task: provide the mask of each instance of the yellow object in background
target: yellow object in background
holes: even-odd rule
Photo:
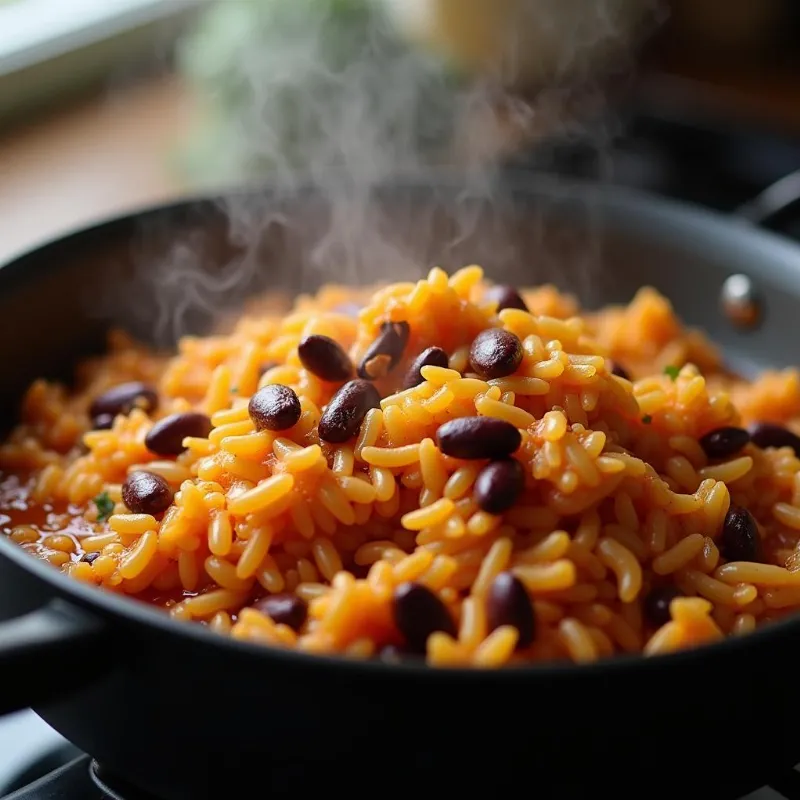
[[[500,75],[507,83],[534,84],[588,74],[610,57],[630,47],[638,25],[656,5],[653,0],[497,0],[383,0],[401,30],[412,39],[435,50],[463,70]]]

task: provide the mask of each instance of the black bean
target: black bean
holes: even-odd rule
[[[761,448],[774,448],[791,447],[799,458],[800,456],[800,436],[780,425],[768,422],[757,422],[750,426],[749,431],[752,442]]]
[[[423,585],[406,581],[396,588],[393,597],[393,613],[396,626],[405,639],[408,647],[414,652],[425,653],[428,638],[432,633],[440,631],[456,636],[456,626],[447,608],[437,595]]]
[[[130,473],[122,484],[122,501],[132,513],[155,515],[165,511],[173,501],[173,492],[167,481],[160,476],[150,472],[141,470]]]
[[[747,509],[732,505],[726,515],[723,526],[720,542],[720,551],[724,558],[729,561],[763,562],[763,546],[755,519]]]
[[[206,438],[213,427],[208,416],[198,412],[182,412],[170,415],[156,422],[145,437],[145,446],[153,453],[165,456],[177,456],[186,450],[182,442],[187,437]]]
[[[379,335],[368,348],[358,368],[359,377],[370,380],[374,380],[386,376],[397,364],[402,356],[407,343],[410,332],[410,328],[407,322],[400,321],[396,322],[389,321],[382,324]]]
[[[293,594],[285,593],[268,596],[258,601],[254,607],[262,613],[268,616],[277,624],[282,624],[286,625],[295,631],[300,631],[307,618],[307,604],[300,598]]]
[[[113,414],[101,414],[92,420],[92,426],[93,430],[107,430],[112,428],[115,417]]]
[[[330,443],[343,443],[357,434],[367,412],[371,409],[380,407],[380,394],[371,382],[360,379],[354,379],[343,385],[334,395],[325,408],[318,423],[319,438]]]
[[[631,377],[629,373],[616,361],[612,361],[612,374],[622,378],[630,381]]]
[[[677,587],[666,585],[665,586],[655,587],[651,589],[644,599],[642,607],[643,613],[647,622],[654,628],[659,628],[671,620],[670,609],[671,600],[684,595]]]
[[[257,391],[250,399],[248,406],[249,415],[257,430],[283,431],[294,426],[299,421],[302,411],[299,399],[292,388],[279,384],[270,384]]]
[[[80,561],[91,564],[98,558],[102,555],[98,552],[88,552],[90,553],[85,553],[81,556]]]
[[[741,451],[750,442],[750,435],[748,431],[741,428],[729,426],[716,429],[708,433],[699,439],[699,443],[706,454],[711,459],[722,459],[730,457]]]
[[[504,625],[509,625],[515,627],[519,634],[517,648],[527,648],[534,640],[536,628],[536,620],[533,606],[525,587],[519,579],[509,572],[501,572],[494,580],[489,589],[487,597],[487,623],[490,631]]]
[[[306,337],[301,341],[298,347],[298,355],[304,367],[322,380],[337,382],[346,380],[352,376],[352,364],[347,354],[337,342],[326,336],[314,334]]]
[[[157,408],[158,400],[157,392],[151,387],[139,381],[121,384],[113,387],[94,399],[90,407],[89,414],[94,419],[107,414],[114,416],[121,414],[128,414],[135,407],[140,407],[148,413]]]
[[[434,366],[447,368],[449,364],[449,359],[447,354],[442,348],[433,346],[426,349],[416,358],[409,368],[404,379],[403,388],[409,389],[414,387],[425,381],[421,374],[421,369],[425,366]]]
[[[498,302],[497,311],[509,308],[519,309],[525,311],[529,310],[527,306],[517,290],[513,286],[507,285],[494,285],[488,289],[484,296],[485,300]]]
[[[486,380],[504,377],[513,374],[521,363],[523,356],[522,344],[516,334],[497,328],[491,328],[481,332],[473,341],[470,350],[470,364],[474,372]]]
[[[444,454],[460,459],[499,459],[509,456],[518,449],[521,443],[521,435],[518,429],[507,421],[488,417],[463,417],[446,422],[438,428],[436,435],[439,448]]]
[[[495,461],[487,465],[479,474],[475,482],[474,491],[475,499],[482,510],[492,514],[500,514],[513,506],[524,488],[525,479],[524,470],[520,462],[512,458]]]

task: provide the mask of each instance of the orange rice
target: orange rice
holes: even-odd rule
[[[431,589],[452,618],[452,631],[432,631],[425,647],[428,664],[487,667],[546,660],[589,662],[621,652],[660,654],[750,631],[800,608],[800,462],[791,448],[761,449],[751,443],[730,459],[710,462],[697,439],[717,428],[771,419],[797,431],[800,420],[800,375],[796,369],[767,373],[750,383],[727,376],[717,352],[700,333],[682,328],[667,300],[651,289],[642,289],[628,306],[582,314],[573,299],[547,286],[520,292],[530,312],[509,307],[498,314],[480,268],[470,266],[449,276],[438,267],[417,283],[397,283],[370,291],[334,286],[298,299],[288,314],[257,305],[226,334],[183,338],[172,358],[151,352],[113,332],[107,355],[80,365],[76,391],[39,379],[24,397],[20,423],[0,449],[0,524],[13,541],[76,579],[157,604],[177,620],[197,621],[222,634],[279,647],[368,658],[405,641],[392,607],[397,586],[411,582]],[[321,443],[316,425],[339,384],[322,380],[301,365],[297,344],[310,333],[332,337],[357,364],[386,321],[408,322],[410,332],[401,362],[376,384],[382,407],[368,411],[357,436],[342,444]],[[453,458],[437,448],[437,428],[450,419],[478,415],[506,420],[520,430],[522,443],[514,455],[524,469],[525,487],[512,507],[499,515],[480,510],[472,486],[486,462]],[[470,372],[469,346],[480,330],[502,327],[522,341],[523,360],[514,374],[485,382]],[[499,573],[510,572],[523,584],[536,618],[533,642],[520,648],[514,624],[490,625],[486,596]],[[116,417],[110,430],[90,430],[89,403],[109,388],[134,379],[157,389],[160,404],[150,415],[140,407]],[[184,453],[168,459],[148,451],[144,438],[156,420],[190,409],[208,414],[213,428],[207,437],[186,438]],[[747,508],[757,521],[766,563],[726,562],[717,545],[730,503]],[[299,421],[286,431],[255,430],[247,401],[260,387],[277,383],[293,388],[302,405]],[[176,494],[163,514],[132,514],[122,501],[122,482],[135,469],[164,477]],[[303,600],[308,618],[294,628],[259,609],[264,597],[289,593]],[[444,348],[450,368],[427,367],[422,384],[398,392],[408,365],[429,346]],[[665,585],[678,589],[664,624],[654,626],[643,612],[648,591]],[[612,363],[622,364],[634,382],[611,374]],[[357,318],[339,309],[353,302],[362,308]]]

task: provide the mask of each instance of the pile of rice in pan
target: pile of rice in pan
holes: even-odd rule
[[[23,398],[21,421],[0,450],[0,527],[15,543],[78,580],[155,604],[176,620],[200,622],[219,634],[281,648],[394,662],[424,660],[430,665],[490,667],[541,661],[591,662],[620,653],[661,654],[747,633],[800,607],[800,427],[800,376],[793,368],[745,382],[727,373],[716,350],[700,333],[682,328],[665,297],[643,288],[628,305],[589,313],[549,286],[527,290],[488,283],[479,267],[470,266],[450,275],[435,267],[424,280],[360,290],[332,285],[297,300],[288,314],[257,306],[224,335],[183,338],[172,357],[151,352],[118,333],[111,334],[108,354],[80,365],[75,390],[38,379]]]

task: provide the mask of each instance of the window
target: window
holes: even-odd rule
[[[135,38],[139,47],[148,40],[143,31],[182,16],[199,4],[199,0],[0,0],[0,117],[25,108],[49,95],[69,89],[69,84],[100,76],[113,65],[113,59],[131,56],[131,37]]]

